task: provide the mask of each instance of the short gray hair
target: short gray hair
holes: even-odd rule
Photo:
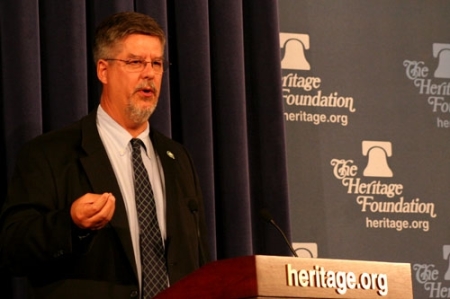
[[[135,12],[121,12],[112,15],[101,22],[97,28],[95,34],[95,38],[93,50],[93,54],[94,62],[97,63],[99,59],[109,58],[107,57],[123,39],[132,34],[140,34],[158,37],[164,49],[165,43],[165,36],[164,32],[158,23],[154,19],[147,15]]]

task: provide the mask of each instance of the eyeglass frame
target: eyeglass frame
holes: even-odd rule
[[[131,66],[129,65],[133,62],[138,62],[142,64],[143,66],[141,69],[137,70],[133,70],[127,69],[127,71],[135,73],[141,72],[146,68],[149,63],[155,73],[161,74],[168,68],[170,64],[167,60],[163,59],[159,59],[147,61],[143,59],[132,58],[127,60],[123,59],[111,58],[105,58],[102,60],[109,61],[119,61],[124,62],[126,66]],[[162,63],[161,71],[156,71],[153,64],[158,62]]]

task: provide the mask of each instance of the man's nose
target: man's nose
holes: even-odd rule
[[[152,62],[147,62],[143,70],[142,71],[142,76],[145,78],[153,78],[155,75],[154,68],[153,70]]]

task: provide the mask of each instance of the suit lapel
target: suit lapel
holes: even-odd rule
[[[171,221],[172,213],[176,207],[175,199],[177,198],[176,194],[178,190],[178,184],[176,179],[177,171],[177,158],[171,148],[170,144],[166,142],[160,135],[160,134],[152,129],[150,135],[152,142],[154,148],[159,158],[164,173],[165,189],[166,211],[166,217],[167,237],[166,244],[170,244],[171,237],[176,229],[173,225],[177,221]],[[170,185],[170,188],[166,187]]]
[[[158,156],[162,166],[164,172],[165,186],[176,186],[175,182],[176,180],[178,165],[177,158],[171,145],[163,139],[159,133],[153,130],[152,129],[150,136],[154,148]],[[171,195],[170,191],[174,188],[166,188],[166,197],[170,197],[168,196]]]
[[[82,146],[87,155],[80,160],[90,182],[94,193],[101,194],[105,192],[110,192],[116,197],[116,204],[115,211],[110,223],[117,233],[136,276],[137,277],[137,272],[136,265],[127,216],[125,206],[119,186],[105,149],[101,141],[96,125],[96,110],[82,120]]]

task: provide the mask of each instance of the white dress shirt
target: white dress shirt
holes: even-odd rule
[[[132,160],[132,149],[130,141],[133,137],[121,126],[106,113],[99,104],[97,112],[97,126],[99,134],[107,153],[112,166],[123,197],[128,219],[138,274],[140,288],[141,286],[141,268],[139,238],[139,229],[134,190]],[[143,141],[145,148],[141,147],[141,151],[143,162],[148,172],[154,195],[158,220],[163,241],[166,239],[166,217],[164,176],[160,160],[155,152],[149,136],[150,125],[148,125],[146,130],[136,137]]]

